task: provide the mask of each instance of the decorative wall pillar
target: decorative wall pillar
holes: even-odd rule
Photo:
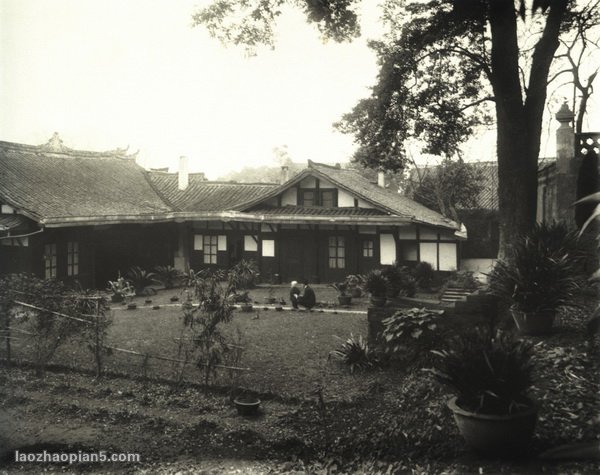
[[[574,115],[565,101],[555,116],[560,125],[556,133],[556,170],[554,191],[554,195],[556,202],[556,213],[555,218],[560,221],[563,221],[570,225],[575,226],[575,216],[573,204],[576,199],[577,179],[580,161],[575,154],[575,136],[572,124],[574,119]]]

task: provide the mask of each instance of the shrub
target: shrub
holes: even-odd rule
[[[476,278],[474,277],[474,273],[471,271],[462,270],[460,271],[454,271],[450,274],[445,283],[443,288],[455,287],[467,290],[476,290],[480,285]]]
[[[43,280],[29,274],[11,274],[0,278],[0,319],[2,323],[2,329],[8,331],[12,325],[11,320],[16,320],[23,325],[23,330],[29,341],[27,347],[31,352],[31,357],[35,366],[37,375],[42,376],[48,363],[52,360],[58,348],[66,343],[72,336],[81,335],[89,324],[84,319],[88,311],[85,300],[81,299],[57,280]],[[15,304],[16,300],[37,308]]]
[[[386,279],[387,283],[386,293],[390,297],[395,297],[399,295],[409,297],[413,297],[416,292],[416,279],[412,276],[408,267],[392,264],[394,265],[387,266],[383,268],[382,273]]]
[[[229,274],[229,278],[232,285],[237,289],[244,289],[253,288],[258,280],[259,274],[258,266],[254,260],[249,260],[241,259],[231,270]]]
[[[190,358],[194,358],[198,367],[203,371],[204,384],[208,385],[211,377],[215,376],[218,368],[225,360],[225,354],[228,350],[227,338],[221,333],[221,324],[229,322],[233,315],[232,296],[235,290],[229,281],[227,285],[220,285],[224,275],[222,271],[207,271],[194,274],[195,280],[195,295],[199,301],[198,307],[193,305],[189,293],[182,307],[183,317],[183,325],[180,342],[179,353],[183,352],[181,341],[190,341],[193,348],[187,348],[185,362]],[[185,338],[186,333],[190,336]]]
[[[435,275],[435,272],[432,266],[429,262],[422,261],[418,263],[412,270],[412,275],[415,279],[417,284],[420,288],[427,289],[431,287],[433,283]]]
[[[516,339],[509,333],[497,332],[493,334],[488,330],[477,328],[465,334],[452,339],[446,350],[432,352],[439,357],[434,369],[428,370],[438,382],[448,387],[457,396],[460,407],[470,411],[488,414],[507,414],[518,412],[520,408],[530,407],[532,403],[527,396],[527,391],[532,385],[532,364],[533,346],[530,342]]]
[[[371,270],[365,277],[363,286],[365,291],[371,293],[372,296],[377,297],[385,297],[386,293],[387,285],[387,281],[386,279],[380,270]]]
[[[165,289],[170,289],[174,287],[182,276],[182,273],[178,270],[169,265],[165,266],[158,266],[154,268],[156,280],[160,282],[164,285]]]
[[[584,278],[580,254],[573,250],[572,234],[566,232],[564,227],[537,225],[531,233],[516,240],[509,258],[497,262],[489,276],[490,291],[509,305],[515,305],[521,312],[528,313],[553,311],[560,307],[576,307],[577,296],[584,282]],[[561,245],[561,235],[565,244]]]
[[[366,340],[360,335],[356,338],[352,333],[349,338],[344,341],[342,338],[336,337],[343,342],[339,349],[330,351],[329,358],[333,357],[348,366],[351,374],[357,369],[365,370],[377,366],[380,362],[378,354],[371,348]]]
[[[400,309],[391,316],[383,320],[382,323],[384,328],[381,334],[387,353],[399,353],[403,347],[405,343],[427,337],[435,331],[437,327],[437,318],[443,313],[443,309],[439,311],[422,308]]]
[[[133,266],[128,272],[126,276],[128,281],[130,282],[134,289],[136,295],[144,295],[148,287],[156,282],[156,275],[143,269],[138,266]]]

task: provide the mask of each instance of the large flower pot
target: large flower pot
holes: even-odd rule
[[[347,306],[351,305],[351,300],[353,298],[349,295],[338,295],[338,300],[339,304],[343,306]]]
[[[457,403],[457,398],[453,397],[448,403],[448,407],[452,410],[459,431],[469,446],[478,451],[491,455],[514,455],[524,452],[529,447],[537,418],[537,407],[533,405],[516,413],[508,415],[490,415],[470,412],[460,407]]]
[[[550,333],[552,330],[553,324],[555,317],[555,311],[547,311],[531,313],[526,313],[521,311],[515,307],[511,307],[511,314],[519,332],[525,335],[540,335]]]
[[[371,304],[375,307],[383,307],[385,304],[387,299],[384,295],[384,297],[378,296],[371,296],[370,300]]]
[[[258,414],[259,407],[261,402],[259,398],[242,398],[234,400],[234,404],[237,410],[239,415],[246,416],[250,416]]]

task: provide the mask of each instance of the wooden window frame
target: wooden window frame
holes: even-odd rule
[[[57,243],[48,243],[44,245],[44,257],[45,279],[52,279],[57,277]]]
[[[75,276],[79,275],[79,265],[80,249],[78,241],[67,241],[67,276]]]
[[[362,245],[363,257],[366,258],[373,258],[374,256],[374,251],[375,247],[374,244],[374,240],[370,239],[364,239]]]
[[[218,235],[205,234],[207,235],[203,235],[203,246],[202,250],[203,254],[203,264],[216,265],[218,261]]]
[[[344,236],[329,236],[328,241],[328,265],[329,269],[345,269],[346,259],[346,240]]]

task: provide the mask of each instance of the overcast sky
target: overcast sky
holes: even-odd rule
[[[377,74],[375,58],[365,41],[378,35],[377,7],[364,12],[363,37],[349,44],[322,43],[314,27],[307,24],[301,13],[290,13],[280,22],[276,49],[261,51],[259,56],[248,58],[241,49],[223,47],[218,41],[211,39],[202,27],[191,27],[191,15],[202,0],[0,0],[0,140],[32,144],[45,143],[56,130],[66,145],[74,149],[107,150],[129,145],[131,151],[139,150],[139,162],[146,167],[176,166],[179,155],[189,156],[191,171],[205,171],[211,179],[241,167],[274,163],[273,148],[287,145],[292,160],[303,163],[308,159],[331,163],[348,161],[354,149],[352,137],[335,132],[332,125],[360,99],[367,96]],[[470,155],[487,161],[494,158],[494,144],[469,146]]]

